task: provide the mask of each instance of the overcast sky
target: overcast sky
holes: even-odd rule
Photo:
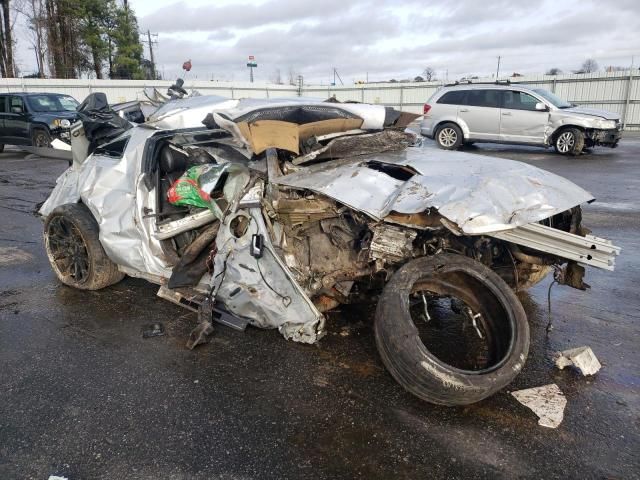
[[[200,0],[128,0],[138,17],[141,31],[158,33],[158,43],[155,53],[158,68],[169,79],[179,74],[183,60],[191,59],[193,64],[189,79],[248,80],[247,57],[254,54],[259,67],[255,70],[256,81],[270,81],[279,68],[283,80],[287,80],[290,69],[305,76],[305,82],[325,83],[332,82],[334,66],[346,84],[362,79],[383,80],[415,77],[427,66],[433,67],[442,79],[448,70],[448,79],[453,80],[466,75],[489,75],[495,72],[498,54],[502,56],[500,74],[543,72],[555,66],[568,73],[578,68],[586,58],[594,57],[602,68],[608,65],[630,66],[632,55],[636,55],[636,66],[640,61],[640,0],[458,0],[454,2],[447,0],[417,1],[413,0]],[[27,51],[23,41],[19,57],[24,71],[33,70],[32,52]]]

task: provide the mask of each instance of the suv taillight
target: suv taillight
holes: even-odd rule
[[[429,104],[424,104],[423,110],[423,114],[425,115],[430,111],[431,107]]]

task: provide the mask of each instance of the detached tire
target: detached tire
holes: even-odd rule
[[[442,254],[434,257],[424,257],[411,261],[398,270],[387,284],[378,302],[375,319],[375,335],[377,347],[383,362],[390,373],[407,391],[428,402],[448,406],[472,404],[488,397],[508,385],[520,372],[528,355],[529,341],[529,328],[525,312],[514,292],[498,275],[482,264],[464,256],[452,254]],[[454,297],[479,314],[479,328],[484,330],[487,346],[486,368],[473,370],[461,369],[444,362],[427,349],[411,316],[410,295],[415,291],[426,292],[443,297]]]
[[[458,126],[452,123],[445,123],[436,129],[435,139],[438,146],[439,147],[446,150],[456,150],[461,146],[464,140],[462,131]]]
[[[583,132],[576,128],[566,128],[557,133],[554,143],[554,147],[557,153],[564,154],[562,155],[576,156],[581,154],[585,146],[585,137]]]
[[[99,226],[86,206],[78,203],[62,205],[53,210],[47,218],[44,227],[44,239],[45,247],[51,266],[61,282],[69,286],[85,290],[98,290],[118,282],[126,276],[117,269],[117,265],[108,258],[99,240]]]

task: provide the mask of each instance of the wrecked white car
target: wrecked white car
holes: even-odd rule
[[[375,339],[384,364],[402,386],[424,400],[445,405],[469,404],[487,397],[510,383],[523,367],[529,348],[529,326],[515,291],[535,284],[554,269],[558,282],[584,289],[582,264],[612,270],[619,249],[607,241],[590,235],[582,226],[580,204],[594,200],[588,192],[556,175],[519,162],[422,149],[404,128],[415,116],[381,106],[304,100],[235,100],[203,96],[165,103],[139,127],[112,120],[104,98],[96,94],[84,103],[83,121],[72,128],[73,165],[63,174],[40,212],[45,219],[44,240],[52,268],[63,283],[81,289],[99,289],[115,283],[127,275],[144,278],[161,286],[158,295],[199,312],[199,324],[189,341],[192,347],[210,332],[213,319],[234,327],[277,328],[287,339],[314,344],[325,334],[325,313],[341,304],[377,300]],[[455,345],[439,343],[439,333],[445,329],[457,335]]]

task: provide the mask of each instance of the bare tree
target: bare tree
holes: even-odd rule
[[[275,84],[281,85],[282,84],[283,84],[281,73],[281,70],[278,68],[276,68],[271,77],[271,81]]]
[[[17,72],[16,71],[14,61],[14,47],[12,18],[10,4],[10,0],[0,0],[0,74],[4,77],[15,77]]]
[[[589,73],[596,72],[598,69],[598,65],[594,58],[590,58],[586,60],[585,60],[582,65],[580,69],[574,73]]]
[[[556,67],[553,67],[546,72],[546,75],[550,75],[555,76],[561,74],[562,74],[562,70]]]
[[[27,26],[29,31],[29,39],[36,56],[37,68],[37,76],[44,79],[45,73],[45,59],[47,52],[46,48],[47,42],[47,21],[44,0],[24,0],[15,6],[17,12],[25,17]]]
[[[422,74],[422,78],[423,77],[425,81],[429,82],[437,80],[436,79],[436,71],[432,67],[428,66],[423,70]]]
[[[289,85],[297,85],[297,81],[298,73],[292,68],[294,67],[289,67],[288,74],[288,81]]]

